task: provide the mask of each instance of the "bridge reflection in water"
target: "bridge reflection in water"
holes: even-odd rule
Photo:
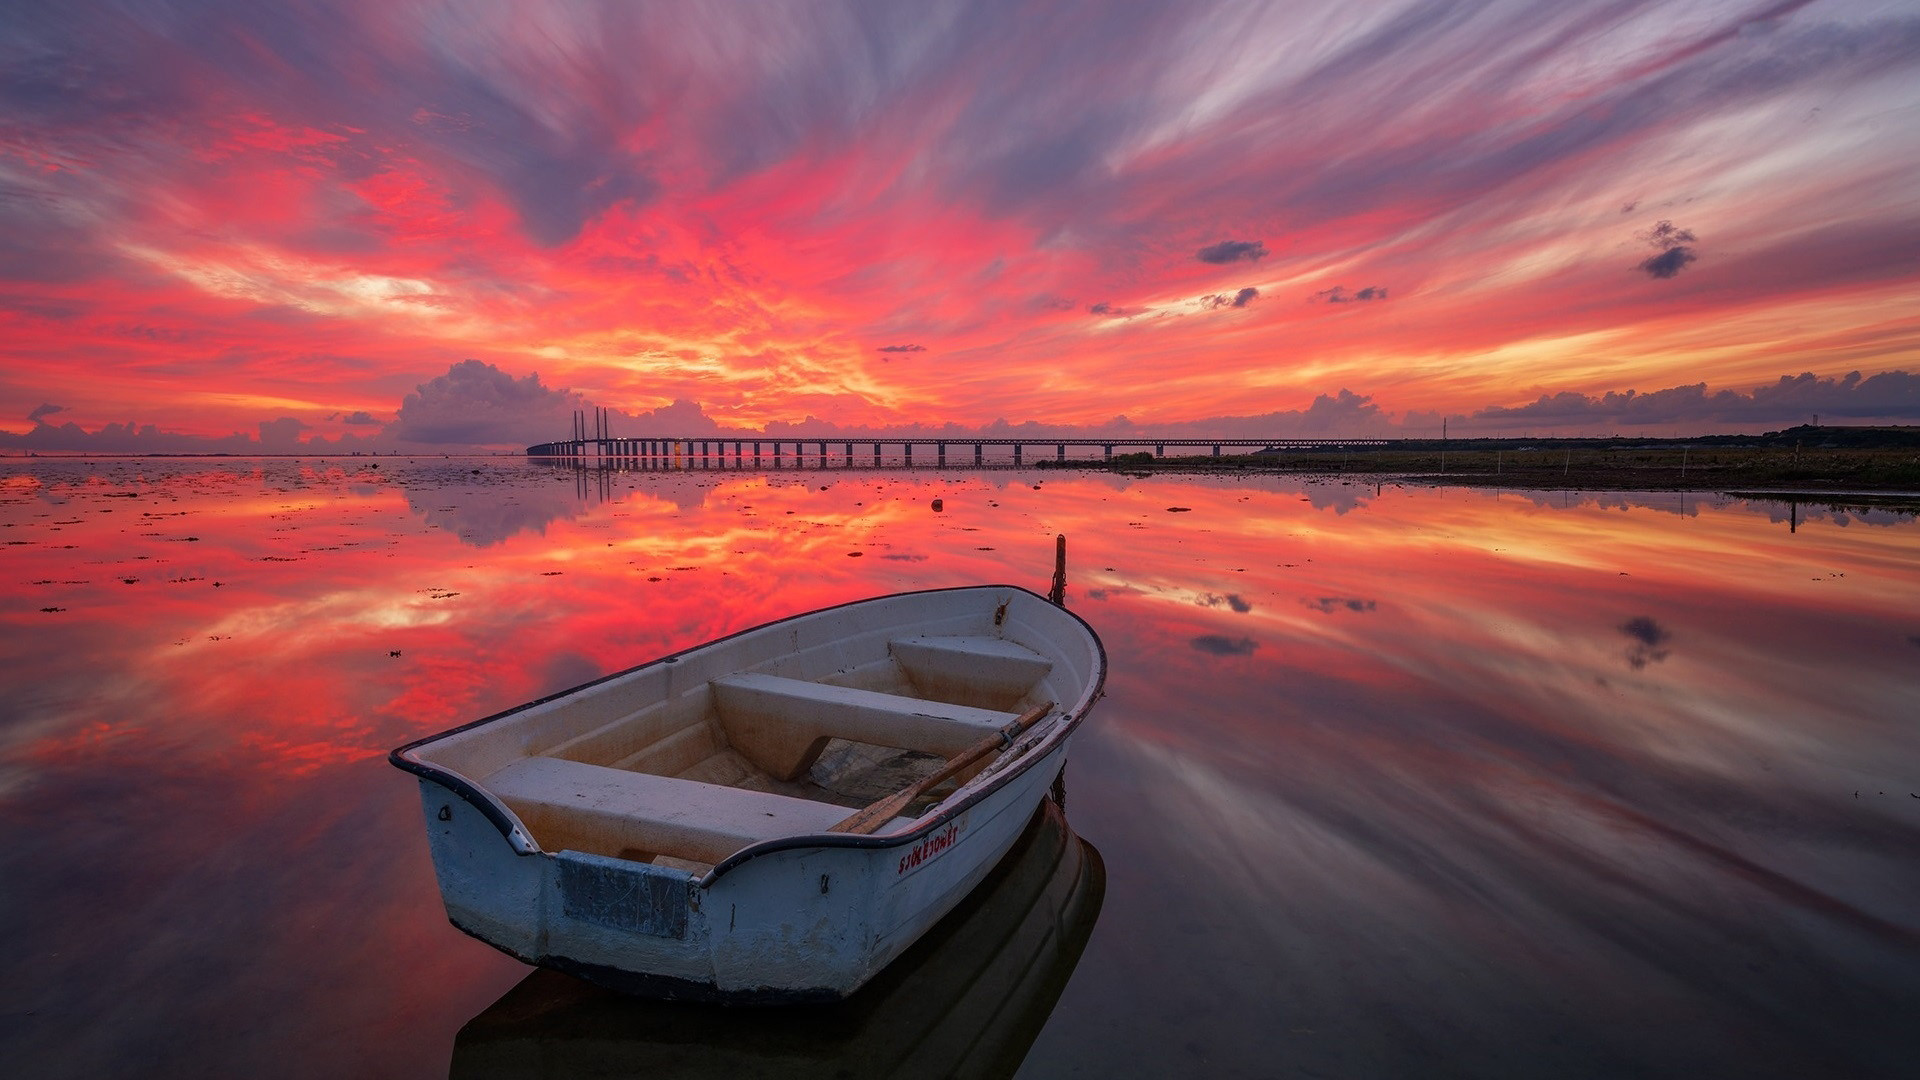
[[[1080,958],[1102,906],[1107,876],[1098,851],[1072,832],[1056,803],[1044,799],[1027,829],[995,870],[952,912],[854,997],[831,1005],[752,1008],[694,1005],[629,998],[550,970],[537,970],[464,1026],[456,1037],[450,1072],[452,1078],[563,1077],[1007,1077],[1016,1072],[1051,1013]]]

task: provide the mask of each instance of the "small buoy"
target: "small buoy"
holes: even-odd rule
[[[935,512],[941,512],[943,509],[943,499],[936,497],[931,502],[931,509]]]

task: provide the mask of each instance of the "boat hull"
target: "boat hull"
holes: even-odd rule
[[[1093,644],[1082,687],[1056,720],[914,822],[879,835],[821,834],[784,837],[750,845],[702,873],[579,851],[540,849],[517,817],[476,782],[395,751],[395,763],[417,774],[434,864],[449,917],[458,928],[527,962],[566,971],[622,991],[667,999],[762,1003],[839,999],[851,995],[959,903],[1008,852],[1064,765],[1072,732],[1098,695],[1105,659],[1089,627],[1023,589],[978,586],[1025,608],[1029,620],[1069,619]],[[724,641],[657,662],[697,667],[703,650],[724,648]],[[808,619],[803,616],[746,633],[759,634]]]

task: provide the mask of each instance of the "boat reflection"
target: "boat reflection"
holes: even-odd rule
[[[629,998],[550,970],[536,971],[466,1024],[456,1036],[450,1072],[454,1078],[617,1076],[837,1077],[843,1078],[933,1075],[960,1077],[1010,1077],[1023,1061],[1078,963],[1102,906],[1107,878],[1098,850],[1073,833],[1056,803],[1044,799],[1028,827],[1000,865],[963,903],[855,996],[832,1005],[768,1009],[697,1006]]]

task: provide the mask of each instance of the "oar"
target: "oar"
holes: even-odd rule
[[[870,833],[897,816],[918,797],[992,753],[1008,746],[1025,731],[1051,712],[1055,703],[1047,702],[1028,711],[996,732],[949,760],[942,769],[899,792],[876,802],[846,818],[827,831],[861,834]]]

